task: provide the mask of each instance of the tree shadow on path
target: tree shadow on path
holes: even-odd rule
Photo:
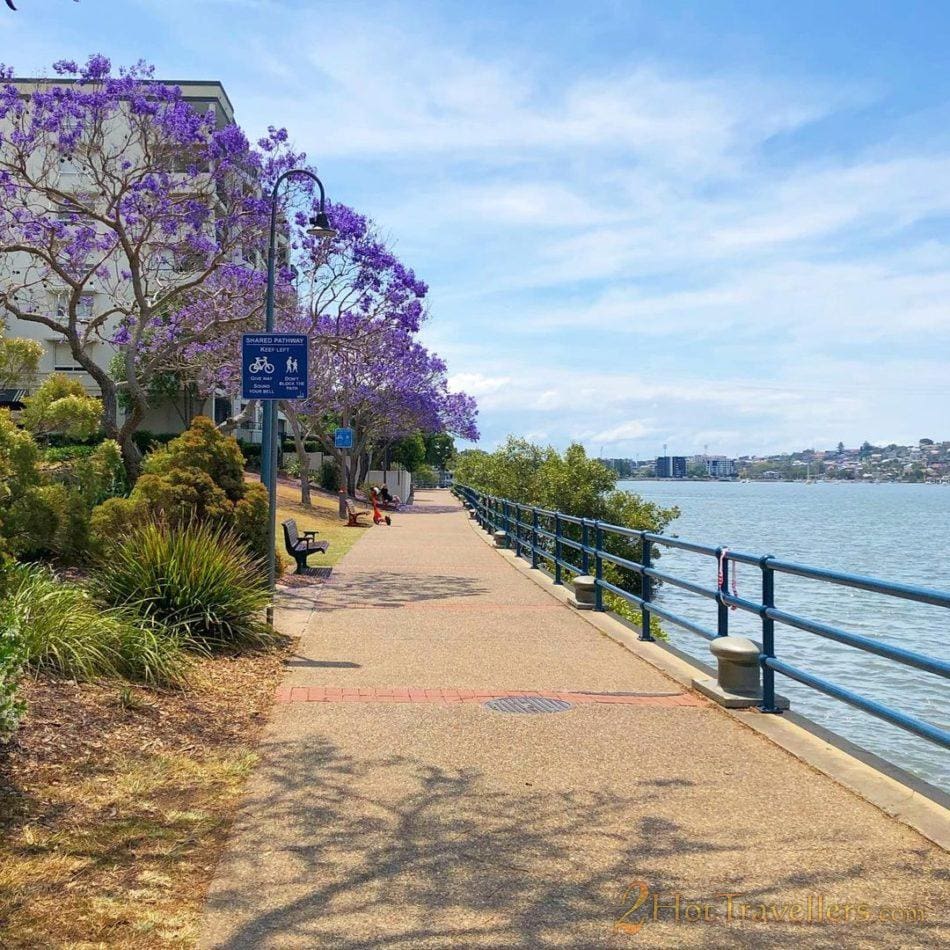
[[[477,597],[490,593],[490,588],[470,577],[439,574],[409,575],[397,572],[378,571],[362,573],[337,573],[331,582],[322,589],[320,599],[313,604],[317,614],[339,610],[393,608],[426,601]]]
[[[353,758],[322,736],[272,745],[208,906],[222,935],[204,946],[236,948],[298,947],[363,948],[485,947],[503,948],[632,946],[630,935],[614,932],[631,881],[644,880],[656,892],[711,895],[722,890],[789,901],[792,891],[827,892],[838,883],[860,881],[875,866],[875,854],[810,871],[760,872],[741,833],[699,835],[675,818],[671,794],[685,807],[692,792],[686,780],[674,791],[650,781],[634,782],[627,793],[549,787],[520,781],[510,787],[475,768],[445,768],[402,754]],[[840,927],[817,929],[789,923],[688,925],[652,920],[640,912],[647,946],[814,947],[840,945]],[[883,932],[851,926],[848,941],[885,937]],[[941,937],[922,929],[912,935],[936,947]],[[275,842],[274,827],[286,844]]]

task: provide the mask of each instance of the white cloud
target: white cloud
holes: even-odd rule
[[[492,377],[481,373],[460,373],[449,377],[449,389],[454,392],[463,391],[477,398],[487,396],[501,391],[512,382],[509,376]]]
[[[634,420],[626,422],[605,430],[591,434],[589,438],[591,442],[609,445],[640,439],[648,433],[649,429],[642,422]]]

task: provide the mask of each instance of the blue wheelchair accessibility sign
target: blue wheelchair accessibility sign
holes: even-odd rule
[[[246,400],[256,399],[271,400],[296,400],[308,398],[308,336],[300,334],[272,333],[243,334],[242,343],[242,397]]]

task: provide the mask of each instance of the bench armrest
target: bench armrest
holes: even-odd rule
[[[315,529],[302,532],[305,538],[314,538],[318,533]]]

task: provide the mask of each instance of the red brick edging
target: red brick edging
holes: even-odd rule
[[[654,695],[629,695],[615,693],[518,690],[474,690],[443,688],[411,688],[296,686],[278,688],[274,702],[283,704],[305,702],[361,702],[450,704],[459,703],[483,703],[492,699],[512,697],[536,697],[562,700],[575,704],[602,704],[662,707],[702,706],[706,703],[693,693]]]

